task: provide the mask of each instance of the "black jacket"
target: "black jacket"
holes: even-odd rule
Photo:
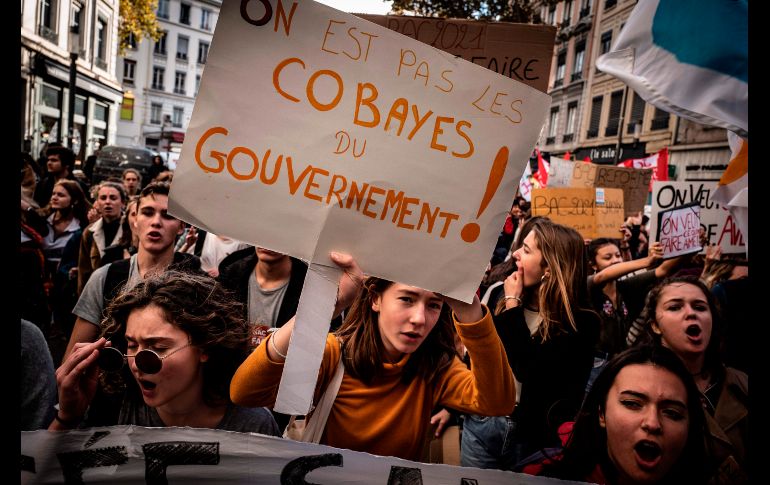
[[[220,262],[218,280],[227,288],[234,292],[238,301],[244,304],[244,317],[248,322],[248,296],[249,280],[258,262],[255,247],[248,247],[232,253]],[[307,264],[295,258],[290,258],[292,265],[288,287],[280,307],[276,323],[276,327],[281,327],[292,317],[296,314],[297,308],[307,269]]]
[[[576,312],[577,333],[565,322],[566,331],[551,335],[544,344],[538,332],[532,337],[527,326],[522,307],[515,307],[494,317],[495,326],[506,351],[514,375],[522,385],[520,400],[511,417],[517,423],[516,441],[526,443],[526,447],[532,452],[545,447],[558,446],[560,442],[557,433],[558,426],[567,421],[573,421],[582,402],[588,377],[593,366],[594,348],[599,335],[600,319],[593,311]]]

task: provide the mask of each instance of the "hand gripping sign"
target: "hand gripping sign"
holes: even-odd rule
[[[308,292],[326,294],[323,313],[331,315],[338,272],[327,256],[331,250],[352,254],[366,273],[416,286],[470,302],[481,278],[524,167],[544,121],[551,97],[527,86],[365,20],[310,1],[224,1],[176,172],[169,202],[171,214],[204,229],[309,261],[312,274],[319,276],[305,283],[300,307],[307,303]],[[303,318],[298,318],[281,386],[284,390],[287,378],[304,380],[303,402],[275,408],[302,414],[308,412],[317,369],[325,341],[303,342]],[[307,313],[327,325],[330,319],[315,311]],[[302,356],[303,369],[292,367],[296,356]]]

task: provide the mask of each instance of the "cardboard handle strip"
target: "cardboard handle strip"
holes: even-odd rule
[[[296,315],[294,331],[291,337],[283,372],[274,407],[275,411],[292,415],[305,415],[311,410],[312,400],[324,351],[327,336],[336,300],[338,283],[341,272],[340,268],[310,264],[304,283]]]

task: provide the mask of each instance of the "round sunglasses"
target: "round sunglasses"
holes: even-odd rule
[[[163,360],[179,351],[193,344],[189,343],[162,356],[150,349],[145,349],[140,351],[133,355],[124,354],[118,349],[114,347],[107,347],[100,349],[97,361],[100,368],[109,372],[115,372],[120,370],[125,364],[128,358],[134,358],[136,366],[143,374],[155,374],[161,371]]]

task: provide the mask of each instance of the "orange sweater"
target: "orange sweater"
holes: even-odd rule
[[[399,363],[385,365],[382,373],[369,385],[345,373],[321,440],[322,444],[385,456],[393,456],[418,461],[422,459],[422,452],[432,410],[438,405],[469,413],[492,416],[510,415],[515,399],[515,384],[505,351],[495,330],[490,312],[485,308],[485,315],[480,321],[472,323],[455,323],[459,335],[470,354],[472,365],[470,371],[457,357],[433,385],[417,375],[408,385],[401,382],[401,373],[410,355],[405,355]],[[238,369],[232,380],[230,390],[232,402],[242,406],[274,406],[284,363],[275,363],[268,358],[266,348],[268,343],[265,339]],[[314,398],[316,404],[331,379],[340,355],[340,348],[335,336],[330,334],[327,339]]]

